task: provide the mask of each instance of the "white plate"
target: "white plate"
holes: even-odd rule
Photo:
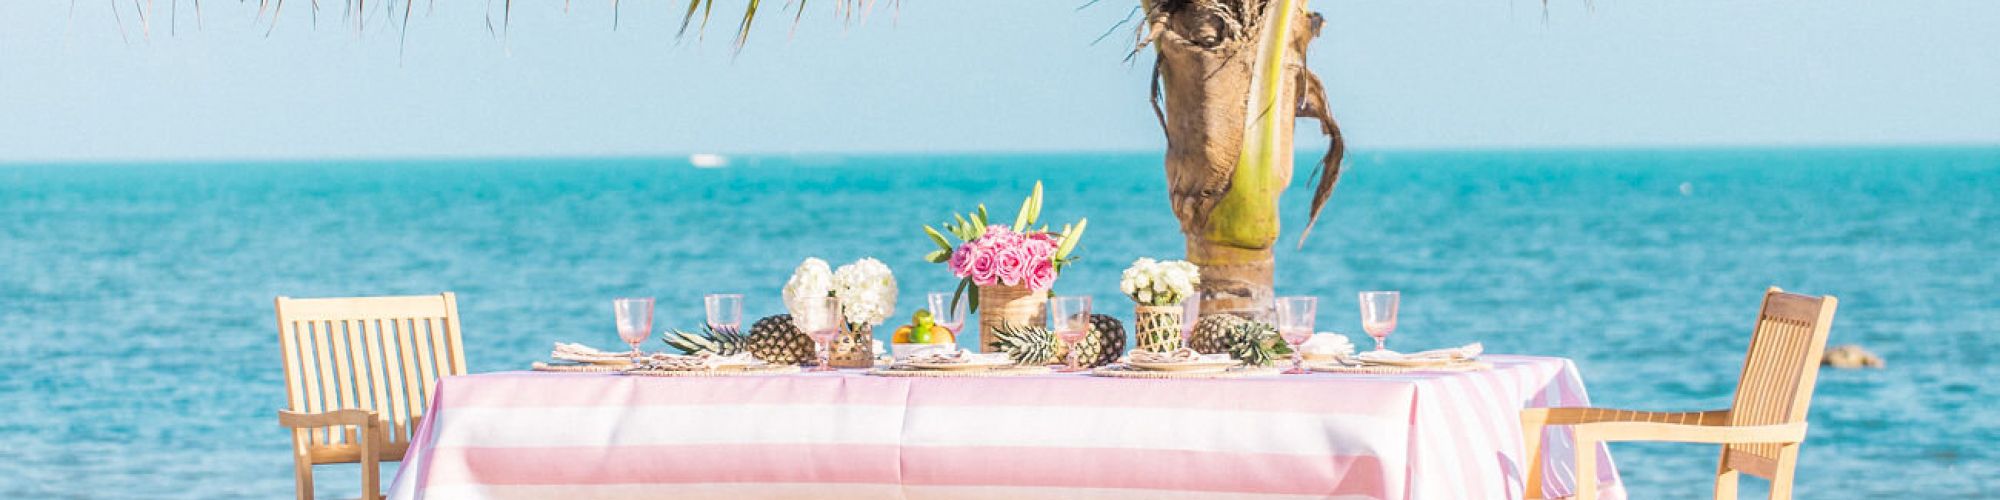
[[[1399,358],[1395,359],[1357,359],[1362,365],[1375,365],[1399,367],[1428,367],[1449,365],[1473,361],[1469,359],[1434,358]]]
[[[985,370],[1012,366],[1012,363],[901,363],[896,366],[925,370],[949,370],[953,371],[976,370]]]
[[[1200,360],[1196,361],[1164,363],[1138,362],[1126,362],[1127,366],[1143,370],[1160,371],[1222,370],[1239,365],[1239,361],[1231,359],[1214,361]]]
[[[596,357],[586,356],[561,355],[552,355],[552,359],[582,363],[601,365],[628,365],[632,364],[632,358],[628,356]]]

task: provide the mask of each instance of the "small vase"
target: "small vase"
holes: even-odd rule
[[[1180,305],[1159,306],[1147,305],[1140,305],[1135,307],[1134,340],[1136,349],[1162,353],[1177,351],[1183,347],[1182,327],[1184,308]]]
[[[849,325],[831,342],[828,365],[838,368],[870,368],[874,366],[873,338],[872,332],[874,325]]]
[[[977,347],[980,352],[991,352],[996,332],[1002,325],[1045,327],[1047,293],[1022,286],[997,285],[978,286],[979,310],[979,342]]]

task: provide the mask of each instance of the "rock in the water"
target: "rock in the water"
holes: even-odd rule
[[[1842,345],[1827,349],[1823,357],[1822,364],[1828,366],[1845,369],[1868,368],[1883,368],[1886,364],[1881,357],[1857,345]]]

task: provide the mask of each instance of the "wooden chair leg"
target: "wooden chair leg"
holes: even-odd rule
[[[1522,456],[1524,475],[1524,499],[1540,499],[1545,497],[1542,490],[1543,478],[1542,448],[1546,417],[1542,416],[1524,416],[1522,423],[1524,452]]]
[[[1768,498],[1772,500],[1791,500],[1798,449],[1798,444],[1782,445],[1771,482]]]
[[[1714,490],[1714,500],[1735,500],[1739,497],[1737,493],[1740,473],[1729,466],[1727,462],[1728,452],[1725,445],[1718,461]]]
[[[371,420],[360,428],[362,436],[360,443],[360,460],[363,495],[363,500],[381,500],[379,470],[379,457],[376,447],[382,436],[379,421]]]
[[[314,500],[314,487],[312,473],[312,465],[309,452],[306,446],[307,442],[307,430],[294,429],[294,438],[295,484],[297,500]]]
[[[1573,468],[1576,474],[1575,489],[1572,493],[1574,500],[1596,500],[1598,492],[1596,465],[1598,441],[1578,426],[1574,434],[1574,451],[1575,461]]]

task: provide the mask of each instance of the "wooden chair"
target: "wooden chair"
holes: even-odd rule
[[[363,499],[380,499],[379,461],[400,461],[441,377],[467,373],[453,293],[425,296],[308,299],[276,298],[275,304],[290,408],[278,412],[279,423],[292,431],[298,499],[313,499],[312,467],[319,464],[360,463]]]
[[[1699,412],[1656,412],[1585,408],[1541,408],[1524,410],[1522,419],[1528,464],[1527,497],[1541,498],[1542,463],[1540,450],[1545,425],[1572,425],[1575,446],[1576,499],[1593,500],[1597,493],[1595,469],[1598,443],[1620,441],[1656,441],[1723,444],[1714,489],[1715,499],[1736,499],[1739,472],[1771,480],[1770,499],[1790,498],[1799,447],[1805,436],[1808,408],[1837,301],[1834,296],[1817,297],[1787,293],[1773,286],[1766,292],[1731,409]]]

